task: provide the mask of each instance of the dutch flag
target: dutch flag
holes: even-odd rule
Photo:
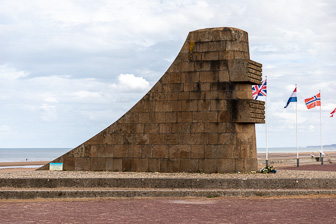
[[[297,92],[297,88],[295,88],[293,92],[287,102],[286,106],[283,108],[287,108],[287,106],[288,106],[290,102],[297,102],[297,94],[296,96]]]

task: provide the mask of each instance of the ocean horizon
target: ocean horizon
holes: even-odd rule
[[[73,148],[0,148],[0,162],[14,162],[35,161],[50,161],[55,159],[71,150]]]
[[[0,162],[13,162],[36,161],[51,161],[61,156],[69,151],[74,148],[0,148]],[[276,147],[274,148],[268,148],[268,151],[270,154],[275,153],[296,153],[296,147]],[[319,152],[322,148],[315,146],[311,146],[307,147],[299,147],[299,152]],[[324,147],[323,150],[325,152],[332,151],[336,151],[336,147]],[[266,153],[266,148],[257,148],[257,153]]]

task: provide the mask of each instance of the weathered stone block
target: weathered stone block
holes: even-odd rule
[[[182,101],[182,111],[197,111],[197,109],[198,101],[194,100],[190,100],[188,101]]]
[[[214,101],[216,102],[216,110],[219,111],[226,111],[227,109],[227,101],[225,100],[218,100]]]
[[[204,71],[198,73],[200,73],[200,81],[201,83],[212,82],[218,82],[218,72],[208,71],[206,71],[202,72]]]
[[[131,171],[138,172],[144,172],[148,171],[148,159],[146,158],[141,158],[137,159],[134,159],[134,162],[132,164],[133,167],[132,167]]]
[[[129,157],[134,158],[140,158],[142,154],[142,146],[140,145],[130,145],[128,151],[129,149]]]
[[[109,157],[113,157],[113,146],[111,145],[92,145],[91,148],[91,152],[89,157],[103,157],[107,158]]]
[[[254,62],[250,60],[229,60],[228,65],[228,66],[230,73],[230,81],[233,82],[247,82],[251,84],[261,84],[261,64]],[[242,58],[242,56],[238,56],[239,52],[235,52],[238,58]]]
[[[159,124],[151,123],[146,123],[145,126],[145,133],[151,133],[149,134],[159,133],[160,127],[160,125]]]
[[[139,113],[139,123],[147,123],[151,121],[150,117],[150,113],[148,112],[144,113]]]
[[[168,169],[168,159],[160,159],[160,172],[169,172]]]
[[[205,91],[210,91],[211,89],[211,83],[207,82],[208,83],[199,83],[198,86],[199,84],[199,89],[202,91],[207,92]]]
[[[86,144],[90,145],[93,144],[103,144],[103,140],[104,138],[103,133],[100,133],[98,134],[87,141]]]
[[[198,167],[198,160],[196,159],[181,159],[180,162],[180,168],[181,172],[197,172],[199,168]]]
[[[68,156],[79,157],[84,157],[86,153],[85,154],[86,149],[84,148],[86,148],[86,144],[83,144],[79,146],[72,151],[72,152],[71,154],[70,152]]]
[[[191,151],[190,158],[195,159],[204,159],[204,145],[192,145],[191,147]]]
[[[171,128],[171,133],[190,133],[191,125],[191,123],[177,123],[173,124],[170,125],[172,125]]]
[[[90,158],[74,158],[75,160],[75,170],[78,171],[87,171],[91,170],[91,167]]]
[[[163,134],[150,134],[150,144],[154,145],[161,144],[165,144],[165,135]]]
[[[117,159],[113,158],[112,160],[113,160],[112,166],[113,164],[113,170],[114,172],[118,172],[123,171],[122,166],[122,159]]]
[[[208,142],[208,136],[200,133],[196,133],[198,134],[181,134],[180,137],[180,144],[193,145],[203,144],[207,144]]]
[[[218,100],[219,99],[219,95],[218,91],[210,91],[206,92],[206,99],[209,100]]]
[[[207,173],[216,173],[217,171],[217,159],[205,159],[204,162],[204,172]]]
[[[136,127],[136,133],[144,133],[144,124],[137,124]]]
[[[209,133],[208,136],[209,136],[209,140],[208,143],[212,145],[214,145],[218,144],[218,138],[219,134],[215,133]]]
[[[211,69],[211,62],[207,61],[196,61],[195,64],[195,71],[210,71]]]
[[[219,136],[219,144],[226,145],[236,145],[236,134],[234,133],[221,133]]]
[[[203,133],[204,131],[204,123],[195,123],[191,124],[191,133]]]
[[[145,158],[152,158],[153,156],[153,146],[149,145],[145,145],[143,146],[142,147],[142,156],[140,157]]]
[[[149,144],[149,134],[137,134],[139,135],[135,135],[135,144],[140,145]]]
[[[206,145],[205,148],[205,158],[212,159],[219,159],[232,158],[232,156],[233,152],[231,147],[230,146],[218,145]]]
[[[114,171],[113,168],[113,158],[107,158],[106,157],[105,162],[106,171]]]
[[[151,157],[156,158],[168,158],[169,156],[168,146],[166,145],[153,145],[153,156]]]
[[[160,171],[160,159],[148,159],[148,171],[151,172],[155,172]]]
[[[190,92],[189,94],[189,98],[192,100],[205,100],[206,92]]]
[[[180,159],[178,158],[174,159],[168,159],[167,162],[167,168],[166,172],[178,172],[180,169]]]
[[[122,161],[122,171],[131,171],[135,172],[134,159],[132,158],[123,158]]]
[[[194,62],[184,62],[183,61],[182,66],[181,68],[183,72],[188,72],[193,71],[195,70],[195,66]]]
[[[228,70],[222,70],[218,72],[219,82],[229,82],[229,74]]]
[[[75,170],[75,159],[74,157],[70,157],[64,156],[63,159],[63,170],[66,171],[71,170]]]
[[[196,90],[197,85],[196,87],[194,83],[185,83],[184,86],[184,91],[188,92],[186,91],[192,91]]]
[[[177,120],[179,123],[188,122],[192,122],[193,118],[192,114],[193,116],[193,113],[192,112],[188,112],[184,111],[185,112],[177,112]]]
[[[219,56],[219,52],[205,52],[200,54],[202,54],[202,60],[205,61],[211,61],[218,60]]]
[[[169,148],[169,157],[170,159],[185,158],[190,158],[190,146],[188,145],[176,145]]]
[[[217,122],[217,112],[194,112],[193,115],[193,122]]]
[[[211,111],[212,107],[211,109],[212,104],[211,106],[211,101],[209,100],[202,100],[198,101],[198,111],[204,112],[207,111]]]
[[[199,72],[183,72],[182,75],[182,80],[184,84],[189,83],[196,83],[200,81],[200,77]]]
[[[166,134],[165,136],[166,140],[166,144],[169,145],[175,145],[179,144],[179,135],[177,134]]]
[[[247,166],[246,165],[246,160],[244,159],[235,159],[235,164],[236,170],[246,170]]]
[[[198,159],[198,167],[199,171],[197,172],[205,172],[204,167],[205,167],[204,163],[205,165],[205,159]]]
[[[170,82],[168,83],[181,83],[181,73],[179,72],[173,72],[169,74],[170,76]]]
[[[264,123],[264,118],[265,118],[263,113],[264,107],[261,109],[257,108],[264,105],[264,102],[260,101],[253,100],[247,99],[240,99],[238,100],[231,100],[232,111],[233,121],[239,123]]]
[[[102,171],[106,170],[106,162],[105,158],[103,158],[91,157],[91,162],[90,160],[91,165],[91,169],[89,170],[98,171]]]
[[[114,145],[112,148],[112,153],[114,158],[121,158],[128,157],[128,145]]]
[[[236,172],[235,161],[235,159],[218,159],[217,162],[217,172],[222,173],[229,173]]]

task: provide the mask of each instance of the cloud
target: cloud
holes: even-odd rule
[[[22,71],[17,70],[16,68],[12,67],[7,64],[2,64],[4,65],[0,65],[0,79],[11,80],[15,80],[21,78],[26,77],[30,74],[29,73]]]
[[[68,147],[88,138],[107,126],[134,105],[166,71],[178,53],[189,31],[203,28],[229,26],[246,30],[249,34],[250,58],[263,64],[263,74],[268,76],[268,119],[270,127],[270,146],[292,145],[281,140],[288,136],[287,130],[295,113],[294,107],[283,108],[293,90],[294,84],[298,84],[298,111],[301,133],[318,126],[318,115],[306,109],[303,100],[316,94],[322,89],[322,122],[327,130],[324,137],[326,143],[335,143],[331,126],[336,125],[333,120],[329,120],[329,113],[336,104],[334,100],[335,75],[336,65],[334,61],[336,49],[335,38],[336,2],[329,0],[288,0],[278,1],[260,0],[257,5],[254,1],[177,0],[167,1],[150,0],[146,1],[106,1],[72,0],[44,1],[2,0],[0,11],[0,40],[1,44],[0,65],[0,103],[2,107],[0,119],[0,125],[11,127],[15,136],[26,136],[27,148],[38,144],[57,145],[56,139],[64,139],[63,146]],[[318,134],[310,132],[305,137],[304,145],[311,144],[318,140]],[[264,130],[257,124],[257,135],[259,147],[264,145]],[[18,143],[7,137],[0,138],[0,142],[15,147]],[[44,141],[36,141],[43,136]]]
[[[10,127],[6,125],[1,125],[0,128],[0,132],[6,132],[10,131]]]
[[[54,121],[57,120],[57,115],[56,106],[52,105],[44,104],[42,104],[39,108],[42,113],[42,115],[41,117],[43,121],[48,122]]]
[[[150,86],[149,82],[147,81],[142,77],[137,77],[133,75],[135,74],[120,74],[118,77],[118,83],[116,84],[112,84],[111,86],[116,89],[124,91],[132,90],[133,91],[141,91],[148,90]]]
[[[101,97],[101,93],[97,92],[83,91],[76,91],[78,92],[74,92],[73,94],[75,97],[87,99],[90,98],[99,98]]]

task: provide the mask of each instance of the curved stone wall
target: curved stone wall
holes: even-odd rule
[[[180,172],[245,172],[257,170],[257,157],[256,146],[255,123],[264,123],[264,102],[252,100],[251,84],[261,84],[261,64],[250,60],[249,53],[248,32],[233,28],[211,28],[190,32],[180,52],[168,70],[154,86],[139,102],[117,121],[90,139],[52,162],[63,162],[64,170],[93,171],[119,171]],[[48,164],[40,169],[50,169]]]

